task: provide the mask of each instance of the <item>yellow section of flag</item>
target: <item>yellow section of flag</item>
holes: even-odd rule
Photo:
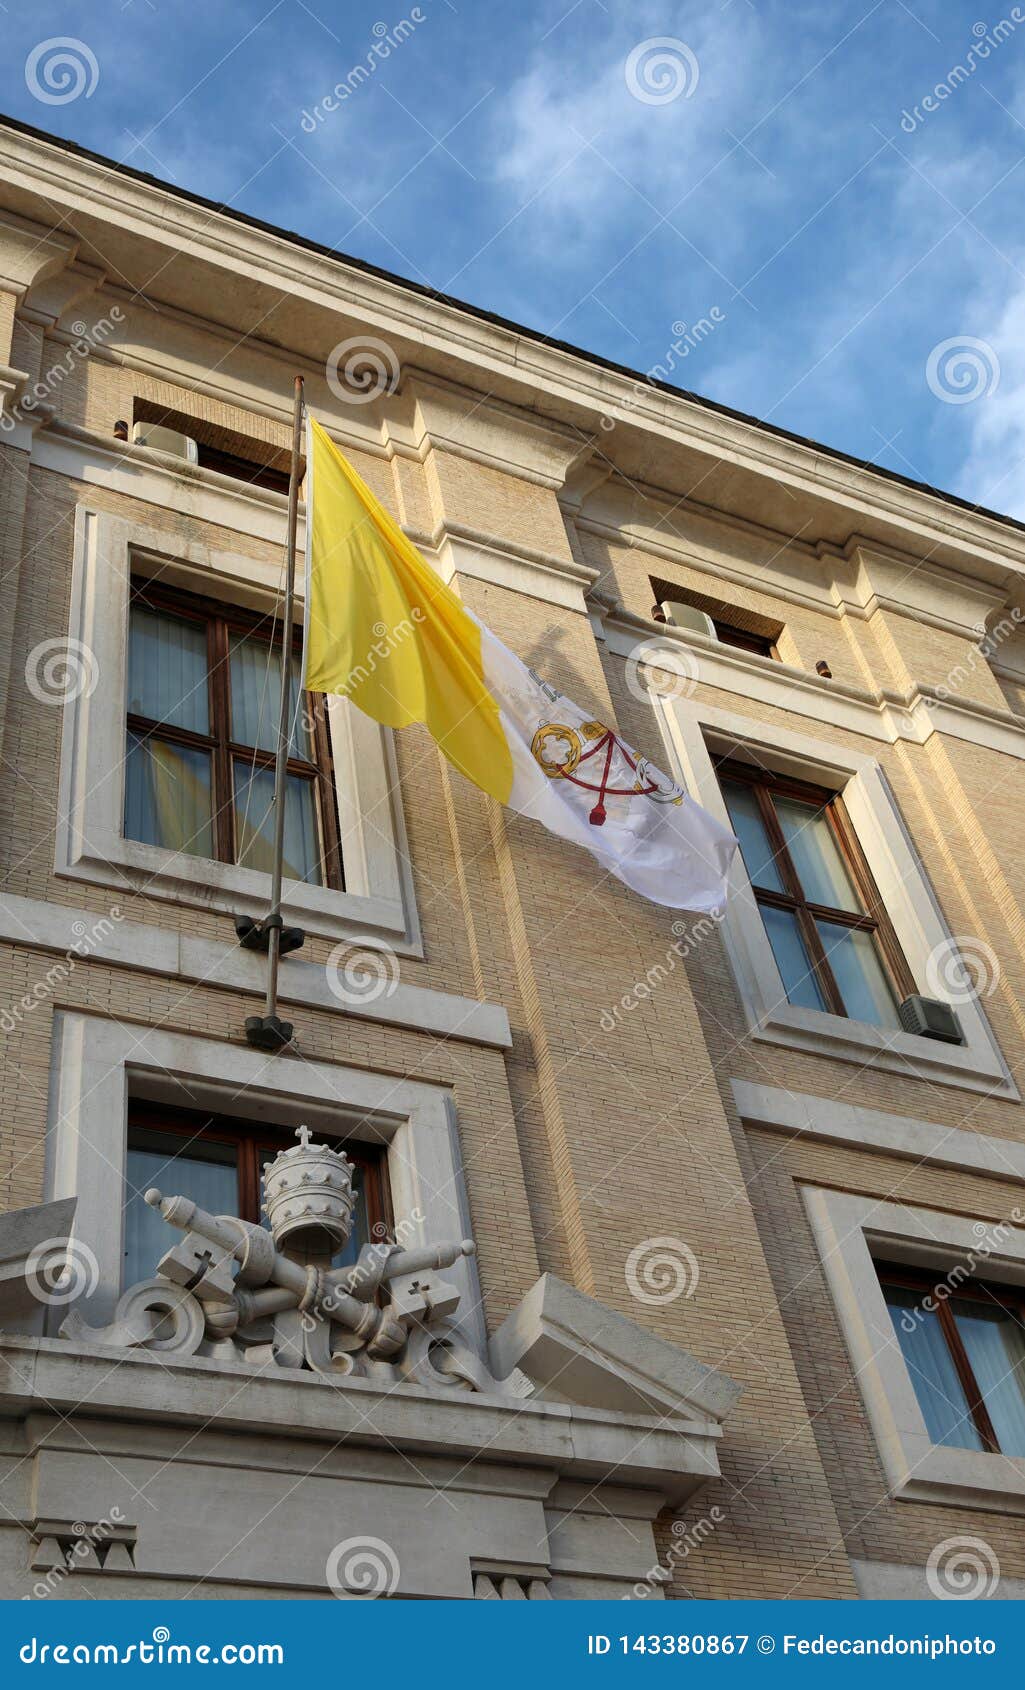
[[[345,695],[371,718],[394,729],[418,722],[426,726],[448,759],[478,787],[507,804],[514,779],[512,759],[495,700],[484,681],[480,628],[451,589],[435,574],[318,423],[310,416],[307,437],[307,568],[305,686],[312,691]]]

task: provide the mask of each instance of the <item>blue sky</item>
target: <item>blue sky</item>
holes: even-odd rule
[[[131,0],[7,3],[2,107],[8,114],[641,371],[674,364],[671,380],[711,398],[1000,510],[1025,517],[1025,6],[970,7],[953,0],[706,1],[702,4],[527,0],[513,7],[459,0],[355,0],[343,6],[323,0]],[[82,91],[57,102],[38,98],[48,57],[33,50],[59,36],[85,47]],[[323,111],[323,96],[369,61],[335,111]],[[384,58],[369,53],[403,19],[405,39]],[[682,329],[703,319],[714,326],[694,346]]]

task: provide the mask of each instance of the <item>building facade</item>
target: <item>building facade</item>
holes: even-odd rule
[[[0,126],[3,614],[0,618],[2,1128],[0,1132],[0,1579],[4,1595],[409,1596],[705,1598],[1025,1595],[1025,1120],[1021,1112],[1025,771],[1025,533],[1020,526],[561,346],[13,125]],[[306,934],[280,967],[294,1047],[268,1054],[247,1043],[245,1020],[261,1012],[267,961],[237,937],[268,908],[273,613],[280,602],[294,375],[315,413],[437,571],[521,658],[734,826],[743,847],[721,921],[646,904],[577,852],[470,788],[417,727],[392,736],[341,703],[296,697],[286,829],[286,921]],[[331,1339],[260,1258],[260,1173],[303,1125],[352,1163],[356,1207],[345,1259],[393,1263]],[[142,1200],[149,1186],[240,1221],[249,1325],[200,1247]],[[70,1239],[60,1272],[45,1273],[46,1250]]]

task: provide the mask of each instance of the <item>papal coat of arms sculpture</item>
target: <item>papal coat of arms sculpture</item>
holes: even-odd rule
[[[263,1180],[266,1227],[228,1215],[211,1215],[185,1196],[165,1196],[154,1187],[144,1197],[184,1237],[161,1258],[155,1276],[124,1291],[110,1325],[95,1328],[73,1311],[60,1330],[70,1340],[271,1366],[308,1369],[329,1378],[362,1377],[385,1383],[407,1381],[451,1390],[521,1392],[525,1379],[495,1381],[477,1354],[462,1341],[455,1326],[461,1291],[439,1276],[461,1258],[476,1253],[472,1239],[410,1249],[385,1241],[364,1244],[355,1264],[332,1268],[331,1261],[350,1240],[354,1218],[353,1167],[343,1153],[313,1142],[307,1126],[297,1129],[298,1143],[283,1150],[266,1169]]]

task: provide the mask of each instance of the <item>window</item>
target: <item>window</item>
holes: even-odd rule
[[[824,1011],[882,1027],[900,1027],[896,1005],[915,987],[840,798],[827,790],[767,774],[744,763],[721,760],[716,765],[722,792],[789,1004]]]
[[[271,646],[274,621],[143,583],[134,583],[130,610],[124,831],[127,838],[188,855],[227,862],[269,874],[272,865],[274,752],[278,722],[280,646]],[[339,889],[343,886],[330,744],[321,699],[299,694],[300,652],[297,634],[292,661],[291,733],[285,796],[285,875],[296,881]]]
[[[151,401],[137,399],[134,404],[133,422],[163,427],[179,432],[195,440],[199,465],[239,480],[286,494],[289,488],[291,461],[290,449],[276,448],[268,443],[172,409]]]
[[[153,1275],[160,1259],[175,1242],[165,1221],[143,1201],[145,1190],[155,1185],[166,1194],[183,1195],[214,1214],[230,1214],[261,1224],[261,1176],[264,1165],[295,1141],[293,1133],[235,1119],[180,1109],[137,1104],[130,1106],[127,1150],[123,1285],[127,1287]],[[353,1182],[357,1197],[352,1235],[347,1246],[333,1258],[333,1267],[355,1261],[363,1244],[381,1237],[388,1225],[381,1159],[365,1146],[327,1139],[334,1149],[343,1149],[355,1166]]]
[[[747,630],[714,616],[712,618],[717,638],[722,644],[778,660],[779,656],[774,639],[768,635],[762,634]]]
[[[651,577],[650,582],[655,598],[653,613],[657,620],[665,620],[659,606],[673,600],[704,612],[711,620],[718,640],[722,644],[779,661],[778,641],[783,632],[784,624],[727,602],[719,597],[680,586],[658,577]]]
[[[935,1444],[1025,1457],[1025,1295],[1018,1289],[965,1278],[952,1285],[955,1275],[940,1277],[889,1264],[876,1266],[885,1299],[929,1434]]]

